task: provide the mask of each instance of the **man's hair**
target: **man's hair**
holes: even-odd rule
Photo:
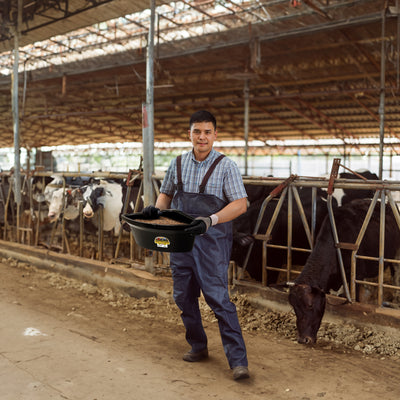
[[[191,129],[193,123],[202,122],[210,122],[213,124],[215,131],[217,128],[217,123],[215,118],[214,115],[209,112],[205,110],[201,110],[192,114],[191,116],[189,125],[189,129]]]

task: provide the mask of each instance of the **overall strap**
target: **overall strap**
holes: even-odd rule
[[[183,189],[182,175],[181,158],[182,158],[180,154],[176,159],[177,173],[177,189],[178,191],[182,191]]]
[[[209,178],[213,172],[218,163],[226,156],[222,154],[218,157],[218,158],[214,160],[213,164],[212,164],[207,172],[204,177],[199,187],[199,193],[204,193],[205,188]]]

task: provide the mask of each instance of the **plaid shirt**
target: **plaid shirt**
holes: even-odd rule
[[[204,194],[211,194],[225,201],[230,202],[247,197],[242,178],[236,163],[227,157],[224,157],[218,164],[211,175],[205,188]],[[204,161],[197,161],[194,156],[193,151],[188,152],[182,155],[182,170],[183,192],[199,193],[199,187],[204,176],[214,161],[219,155],[221,154],[213,149]],[[177,177],[176,158],[171,162],[161,186],[160,192],[173,196],[175,192],[177,181]]]

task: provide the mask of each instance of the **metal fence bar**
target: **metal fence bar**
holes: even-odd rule
[[[333,210],[332,205],[332,195],[328,195],[328,213],[332,231],[338,259],[340,271],[342,279],[343,286],[347,300],[351,303],[352,299],[349,290],[346,276],[342,257],[341,250],[339,246],[339,240],[336,227]]]
[[[356,287],[355,283],[356,277],[356,257],[357,251],[363,238],[369,223],[371,217],[378,199],[380,192],[377,190],[375,193],[368,210],[355,243],[356,250],[353,250],[351,258],[352,262],[351,263],[351,279],[350,277],[351,285],[351,296],[354,301],[356,298]]]
[[[378,280],[379,284],[378,289],[378,304],[382,306],[383,300],[383,296],[384,264],[384,260],[385,238],[385,218],[386,212],[385,191],[381,189],[380,220],[380,224],[379,247],[379,271]]]

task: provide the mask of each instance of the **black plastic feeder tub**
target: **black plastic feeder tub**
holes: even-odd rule
[[[188,233],[184,231],[194,219],[194,218],[178,210],[162,210],[158,219],[149,219],[149,222],[143,221],[147,219],[142,212],[122,215],[122,220],[129,224],[135,240],[138,245],[145,248],[162,252],[187,252],[192,250],[196,234]],[[161,224],[156,222],[162,217],[165,217],[180,223],[181,224]]]

